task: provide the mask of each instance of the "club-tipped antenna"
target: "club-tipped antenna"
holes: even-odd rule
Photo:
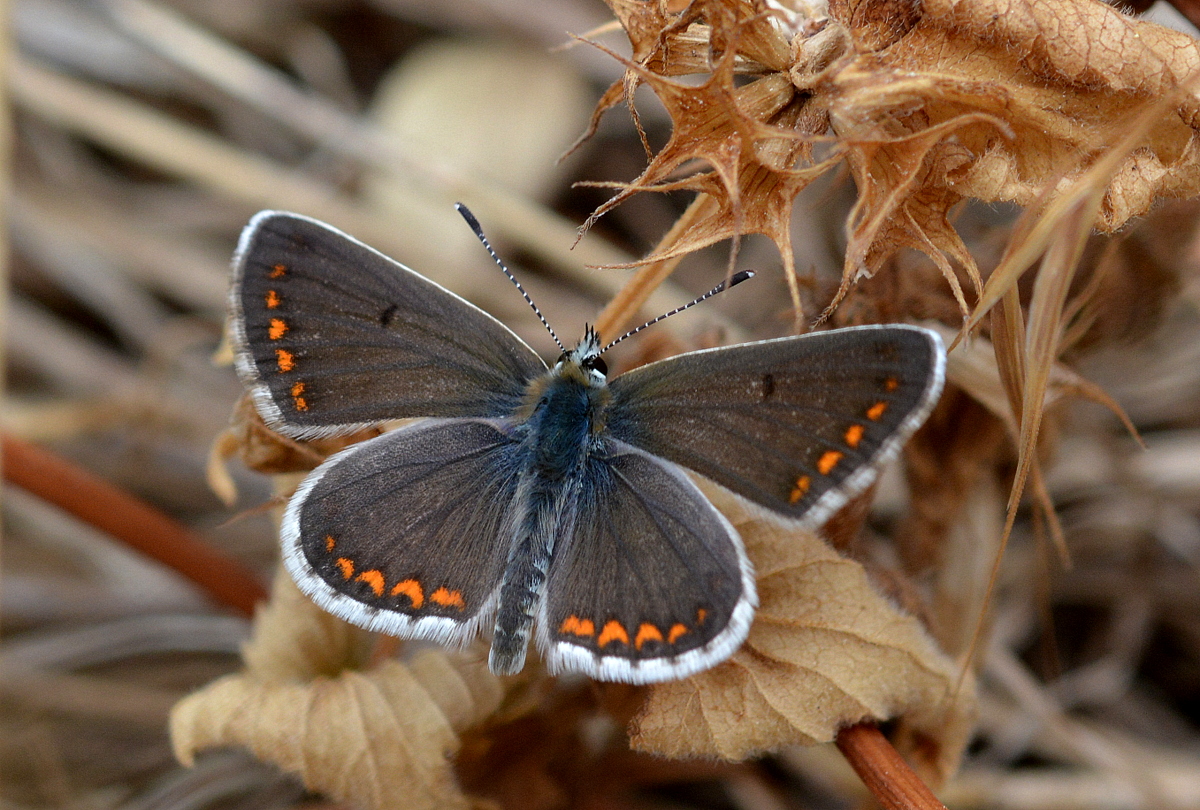
[[[605,352],[622,341],[663,320],[686,310],[731,287],[751,278],[755,275],[752,271],[742,271],[735,274],[727,280],[723,281],[710,290],[689,303],[665,313],[622,335],[605,346],[600,353]]]
[[[483,231],[477,219],[466,206],[461,203],[456,203],[455,207],[501,270],[516,287],[542,323],[562,352],[566,352],[567,350],[532,299],[495,251]]]

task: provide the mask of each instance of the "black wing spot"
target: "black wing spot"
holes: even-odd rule
[[[771,397],[775,391],[775,381],[773,375],[769,373],[763,375],[762,380],[762,398],[765,400]]]
[[[379,324],[385,328],[389,326],[398,310],[398,305],[392,304],[383,311],[379,317]]]

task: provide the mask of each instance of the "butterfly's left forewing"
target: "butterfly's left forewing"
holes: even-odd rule
[[[753,572],[736,531],[678,466],[618,442],[608,442],[608,450],[589,459],[570,528],[558,538],[538,618],[537,642],[551,672],[578,671],[603,680],[647,683],[685,677],[720,662],[739,646],[748,632],[757,602]]]
[[[495,612],[497,595],[512,539],[512,506],[522,463],[520,447],[500,422],[475,419],[446,419],[419,422],[355,445],[329,459],[307,477],[287,507],[281,531],[285,565],[300,588],[322,608],[358,626],[399,636],[462,645],[474,638]]]
[[[284,212],[265,211],[255,216],[243,233],[234,259],[231,292],[231,331],[237,369],[266,423],[279,432],[302,438],[347,433],[383,421],[407,417],[503,417],[518,405],[527,383],[547,370],[541,359],[506,326],[453,293],[323,222]]]

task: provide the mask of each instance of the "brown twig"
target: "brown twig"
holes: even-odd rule
[[[250,616],[257,602],[266,598],[266,591],[258,579],[236,560],[216,550],[186,527],[153,507],[45,449],[7,434],[2,434],[3,479],[30,492],[182,574],[219,602]]]
[[[841,730],[835,740],[838,748],[881,806],[887,810],[946,810],[945,806],[938,800],[874,724],[861,723]]]

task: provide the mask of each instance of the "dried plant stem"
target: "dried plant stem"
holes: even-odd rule
[[[266,590],[255,576],[234,559],[214,549],[186,527],[151,506],[52,453],[8,434],[1,434],[5,480],[28,491],[182,574],[220,603],[233,608],[245,615],[251,615],[257,602],[266,598]]]
[[[903,759],[874,723],[861,723],[841,730],[835,740],[838,748],[884,810],[947,810]]]
[[[607,342],[619,337],[653,293],[670,275],[683,257],[675,256],[648,264],[639,269],[613,298],[597,318],[595,329]],[[699,194],[675,223],[652,252],[652,254],[667,252],[694,223],[709,213],[718,204],[709,194]]]

